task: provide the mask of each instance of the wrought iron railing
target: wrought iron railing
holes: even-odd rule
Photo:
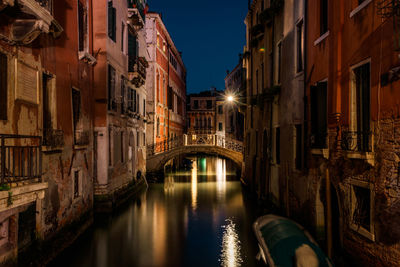
[[[343,150],[350,151],[356,151],[367,152],[372,151],[372,133],[369,131],[365,132],[353,131],[342,131],[341,138],[341,147]]]
[[[166,152],[170,150],[184,146],[216,146],[224,148],[233,151],[243,153],[244,149],[242,142],[237,140],[213,134],[191,134],[187,135],[179,136],[173,138],[164,140],[165,141],[154,143],[156,144],[147,145],[147,155],[150,156],[161,153]]]
[[[130,74],[130,79],[133,84],[137,87],[139,87],[145,83],[146,77],[146,68],[148,67],[148,63],[144,57],[134,57],[130,56],[128,60],[128,71]]]
[[[61,147],[64,146],[64,134],[62,130],[48,129],[44,129],[43,132],[43,144],[44,146],[48,146],[53,148],[57,147]]]
[[[141,16],[142,22],[145,22],[145,6],[140,2],[142,1],[136,0],[127,0],[128,11],[130,11],[130,9],[137,9],[140,16]],[[135,19],[134,23],[135,22],[139,23],[140,22],[139,17],[137,22]]]
[[[41,149],[42,145],[42,141],[41,137],[35,136],[9,135],[0,135],[0,183],[1,185],[31,180],[41,181],[42,171],[42,153]]]
[[[90,135],[89,131],[77,130],[76,130],[74,134],[74,144],[80,146],[82,146],[89,145],[90,141]]]

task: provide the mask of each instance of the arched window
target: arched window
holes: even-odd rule
[[[211,118],[209,116],[208,121],[208,128],[211,128]]]
[[[203,124],[203,128],[206,128],[207,126],[207,122],[206,117],[204,117]]]

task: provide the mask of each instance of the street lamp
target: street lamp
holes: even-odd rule
[[[234,96],[232,95],[228,95],[227,97],[227,101],[231,103],[234,102]]]

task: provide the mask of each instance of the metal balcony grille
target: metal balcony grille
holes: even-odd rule
[[[0,135],[0,181],[1,185],[5,184],[14,183],[30,180],[34,180],[41,181],[42,169],[42,153],[41,149],[42,141],[41,137],[35,136],[5,135]]]

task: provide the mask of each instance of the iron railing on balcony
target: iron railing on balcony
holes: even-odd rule
[[[130,56],[128,62],[128,71],[130,74],[130,79],[133,84],[137,87],[139,87],[145,83],[146,77],[146,68],[148,67],[148,63],[144,57],[134,57]]]
[[[62,130],[48,129],[44,129],[43,132],[43,145],[46,146],[54,148],[60,147],[64,146],[64,134]]]
[[[77,130],[76,130],[74,134],[74,144],[80,146],[82,146],[89,145],[90,141],[90,135],[89,131]]]
[[[342,131],[341,138],[341,147],[343,150],[350,151],[368,152],[372,151],[372,133],[369,131],[361,132],[363,131]]]
[[[145,5],[141,3],[144,1],[136,0],[127,0],[128,11],[129,13],[130,9],[137,9],[142,21],[145,22]],[[139,23],[139,19],[137,22]]]
[[[42,175],[42,153],[41,149],[42,145],[42,141],[41,137],[35,136],[11,135],[0,135],[0,183],[1,185],[26,181],[35,181],[40,182]]]

